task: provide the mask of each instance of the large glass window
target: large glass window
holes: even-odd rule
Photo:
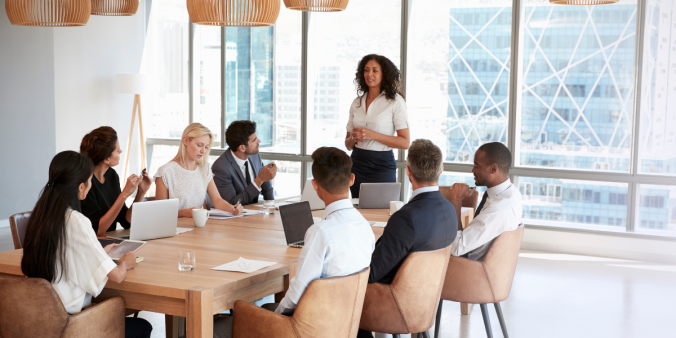
[[[220,146],[221,128],[221,29],[217,27],[194,25],[193,50],[193,121],[201,123],[208,127],[215,136],[215,142],[214,147]]]
[[[408,44],[407,101],[411,123],[411,139],[422,138],[430,139],[441,148],[445,155],[446,161],[471,163],[476,150],[483,142],[507,142],[508,100],[512,12],[510,0],[501,0],[481,3],[462,1],[414,1],[411,11],[411,20]]]
[[[638,200],[638,213],[636,230],[640,231],[661,230],[661,232],[670,231],[672,235],[676,234],[676,186],[652,185],[640,185],[640,192]]]
[[[146,137],[169,138],[180,138],[184,129],[188,125],[189,115],[189,95],[188,84],[189,56],[189,18],[185,6],[185,1],[173,0],[167,0],[154,3],[149,19],[142,62],[141,73],[149,75],[149,92],[142,96],[142,103],[144,123],[144,129]]]
[[[356,69],[362,57],[369,54],[378,54],[386,56],[399,68],[400,62],[400,36],[401,0],[369,0],[367,1],[351,1],[344,12],[320,13],[310,13],[310,21],[308,51],[308,106],[307,153],[311,153],[317,148],[323,146],[332,146],[345,149],[344,142],[350,105],[356,97],[354,82]]]
[[[618,183],[527,177],[519,177],[518,183],[523,202],[523,219],[529,224],[552,225],[585,228],[594,228],[607,230],[611,228],[622,230],[627,224],[628,184]]]
[[[236,120],[251,120],[257,122],[257,135],[261,142],[261,151],[272,152],[300,153],[300,93],[301,15],[298,11],[286,11],[282,10],[275,26],[254,28],[240,27],[226,27],[225,76],[225,84],[226,106],[225,110],[226,124]]]
[[[676,175],[676,112],[674,108],[676,104],[676,4],[670,0],[647,0],[646,9],[643,56],[641,109],[640,118],[639,160],[639,172],[649,174],[659,174]]]
[[[636,3],[630,3],[608,6],[568,6],[550,5],[548,1],[528,1],[525,8],[523,24],[523,51],[521,111],[517,122],[521,133],[517,135],[516,164],[524,166],[578,169],[602,171],[629,172],[631,147],[636,17]]]

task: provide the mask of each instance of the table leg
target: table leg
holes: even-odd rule
[[[199,286],[186,290],[186,312],[187,316],[186,321],[186,333],[187,338],[213,338],[213,289]]]
[[[280,304],[285,295],[289,287],[290,283],[290,279],[289,275],[285,275],[284,278],[284,291],[280,292],[275,294],[275,302]]]
[[[471,312],[472,304],[470,303],[461,303],[461,314],[465,315],[469,315]]]
[[[172,315],[165,315],[165,322],[166,338],[178,338],[185,335],[186,331],[186,324],[185,317],[174,316]]]

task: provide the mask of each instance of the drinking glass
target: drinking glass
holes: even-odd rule
[[[195,269],[196,265],[195,251],[183,250],[178,250],[178,267],[179,271],[191,271]]]
[[[265,200],[263,204],[263,208],[264,212],[265,215],[274,214],[275,208],[275,201],[273,200]]]

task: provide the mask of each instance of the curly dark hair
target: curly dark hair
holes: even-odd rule
[[[369,61],[374,60],[380,65],[382,72],[382,79],[381,88],[388,100],[394,100],[397,93],[403,97],[401,90],[401,84],[400,80],[401,76],[400,72],[391,60],[384,56],[374,54],[370,54],[363,57],[358,66],[354,81],[357,88],[357,94],[360,98],[368,94],[369,88],[365,81],[364,74],[365,66]]]

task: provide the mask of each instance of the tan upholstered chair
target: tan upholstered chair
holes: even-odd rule
[[[361,317],[360,328],[368,331],[393,334],[397,338],[399,334],[416,333],[422,333],[424,337],[429,336],[427,332],[434,322],[435,307],[439,299],[450,256],[451,246],[442,249],[431,251],[422,251],[411,253],[404,261],[397,272],[392,284],[373,283],[368,285]]]
[[[319,279],[312,281],[303,294],[293,315],[289,317],[256,306],[242,301],[235,301],[233,325],[233,338],[248,338],[266,337],[312,338],[317,337],[330,338],[334,337],[339,338],[356,337],[370,269],[366,268],[361,271],[352,275]]]
[[[25,212],[12,215],[9,220],[15,249],[19,249],[23,248],[23,243],[25,236],[26,229],[31,212]]]
[[[493,337],[488,314],[487,304],[493,303],[496,310],[504,338],[508,337],[507,331],[499,303],[508,298],[515,273],[519,251],[525,227],[522,226],[515,230],[503,233],[495,239],[482,261],[477,261],[459,257],[450,257],[449,264],[437,312],[435,332],[435,337],[438,337],[443,300],[476,304],[480,304],[486,330],[488,337]]]
[[[75,315],[69,315],[51,284],[44,279],[36,278],[11,277],[9,278],[0,278],[0,319],[0,337],[30,337],[53,338],[67,337],[72,338],[98,337],[107,338],[124,338],[125,320],[124,322],[125,306],[124,300],[118,296],[97,304]]]

